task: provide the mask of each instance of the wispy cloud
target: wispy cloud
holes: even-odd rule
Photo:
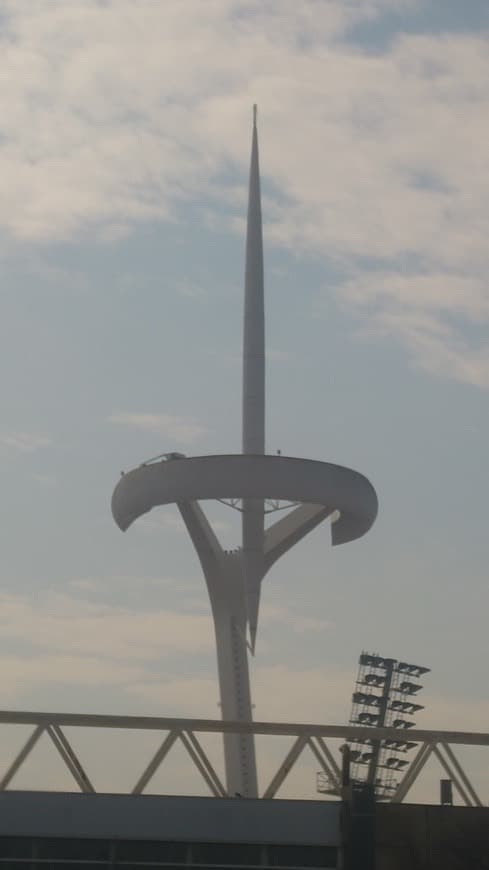
[[[469,382],[480,387],[489,388],[489,348],[486,339],[489,322],[489,296],[485,280],[476,277],[438,273],[379,272],[358,276],[343,284],[342,291],[347,302],[361,311],[368,310],[368,319],[360,330],[366,335],[394,339],[406,347],[419,366],[432,373],[449,377],[462,382]]]
[[[282,626],[298,634],[306,634],[312,632],[330,632],[334,627],[333,623],[328,620],[317,617],[306,616],[302,614],[296,609],[288,607],[268,605],[264,605],[261,610],[260,619],[263,627],[274,624]]]
[[[176,284],[176,290],[178,294],[189,299],[196,300],[202,300],[208,297],[208,292],[203,285],[192,281],[189,280],[185,281],[178,281]]]
[[[186,534],[186,530],[182,519],[177,509],[173,506],[168,510],[163,510],[156,513],[149,513],[141,517],[136,527],[142,534],[150,535],[168,532],[173,536],[175,534]],[[221,520],[212,520],[212,527],[216,533],[229,533],[231,525]]]
[[[344,723],[348,715],[352,688],[351,674],[333,666],[326,666],[319,668],[304,668],[299,666],[295,668],[285,665],[271,665],[261,668],[259,666],[254,669],[254,698],[259,718],[265,721],[298,721]],[[292,696],[294,700],[292,708],[289,700]],[[274,686],[274,691],[270,692],[270,686]]]
[[[142,534],[149,535],[157,534],[161,535],[164,530],[173,534],[183,534],[185,530],[185,526],[177,509],[175,508],[170,511],[159,511],[156,513],[149,513],[142,516],[136,527]]]
[[[137,575],[116,575],[103,578],[103,583],[100,577],[82,577],[69,580],[67,584],[70,590],[74,590],[74,599],[80,598],[92,604],[98,602],[102,589],[106,596],[110,589],[110,597],[116,592],[120,598],[121,591],[128,592],[135,592],[140,600],[147,590],[165,590],[165,594],[172,590],[181,589],[182,581],[166,576],[158,576],[152,577]],[[186,606],[185,611],[190,610]]]
[[[49,437],[37,433],[22,431],[5,431],[0,431],[0,446],[9,449],[22,453],[31,453],[44,448],[51,446],[52,442]]]
[[[61,652],[54,654],[45,652],[32,655],[15,655],[2,653],[0,659],[9,676],[5,684],[6,696],[12,698],[24,691],[42,685],[45,690],[52,685],[73,685],[89,687],[122,686],[148,677],[140,665],[119,662],[115,659],[102,661],[98,656],[91,655],[88,651],[84,656]]]
[[[487,387],[487,341],[475,341],[466,328],[466,318],[477,315],[487,324],[489,255],[487,250],[489,181],[486,148],[489,131],[489,60],[485,35],[478,33],[397,33],[381,51],[366,50],[352,37],[356,25],[401,7],[396,0],[249,3],[245,13],[239,0],[215,0],[210,4],[121,0],[101,4],[93,0],[51,3],[48,12],[42,3],[4,2],[2,114],[0,223],[11,238],[33,241],[67,238],[81,231],[112,237],[141,220],[182,217],[182,205],[192,200],[202,207],[202,214],[230,231],[242,222],[242,205],[234,169],[243,175],[248,156],[247,126],[250,104],[256,99],[264,109],[261,133],[263,170],[271,190],[266,198],[268,236],[274,243],[320,256],[343,272],[338,291],[362,270],[386,291],[375,297],[373,323],[381,322],[384,311],[392,318],[393,293],[400,302],[391,331],[426,368]],[[407,341],[402,323],[410,293],[421,309],[443,324],[449,297],[454,319],[438,350],[421,335]],[[417,4],[404,1],[401,6],[406,19]],[[356,291],[372,301],[371,292],[360,282]],[[367,305],[361,315],[368,323],[372,313]],[[191,285],[180,292],[200,292]]]
[[[162,609],[138,610],[98,603],[83,598],[52,594],[46,596],[39,602],[25,596],[0,595],[0,630],[5,642],[22,642],[26,648],[72,657],[77,655],[129,662],[151,661],[165,652],[195,653],[214,648],[210,616]]]
[[[186,418],[179,416],[165,414],[145,413],[114,413],[107,418],[108,422],[134,428],[159,435],[186,444],[194,442],[207,433],[207,428],[192,418]]]

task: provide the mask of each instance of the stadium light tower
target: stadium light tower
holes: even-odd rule
[[[339,544],[354,540],[367,533],[377,514],[377,497],[370,482],[357,471],[323,462],[265,454],[265,352],[264,329],[264,277],[258,141],[255,105],[253,121],[246,246],[243,367],[242,454],[185,457],[179,453],[163,454],[124,475],[115,488],[112,499],[112,512],[117,525],[125,531],[136,519],[156,506],[173,503],[177,505],[200,561],[207,585],[214,620],[222,718],[226,720],[247,722],[252,720],[252,709],[247,649],[254,653],[262,580],[275,561],[325,519],[333,515],[332,544]],[[227,788],[229,794],[254,798],[258,793],[253,735],[227,734],[223,737]],[[200,504],[201,500],[219,500],[242,512],[242,539],[240,547],[230,552],[222,548]],[[265,514],[286,506],[293,508],[278,521],[265,529]]]
[[[390,727],[399,729],[399,738],[387,740],[366,740],[350,745],[350,757],[353,764],[352,778],[356,782],[366,782],[373,786],[378,800],[389,800],[397,785],[395,772],[401,772],[409,763],[406,754],[417,745],[402,734],[415,725],[413,715],[425,707],[418,703],[417,695],[423,687],[417,680],[429,672],[429,668],[381,656],[375,653],[361,652],[356,687],[352,697],[352,708],[350,724],[377,727]]]

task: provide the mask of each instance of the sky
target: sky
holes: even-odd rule
[[[370,533],[358,542],[332,549],[326,523],[277,564],[264,582],[261,618],[252,675],[256,719],[346,723],[361,649],[429,666],[419,727],[485,731],[489,715],[487,691],[487,543],[489,339],[488,238],[489,6],[480,0],[219,0],[3,0],[0,9],[0,258],[1,522],[0,655],[3,709],[217,717],[219,713],[213,630],[205,584],[175,506],[155,510],[122,535],[111,517],[110,498],[121,473],[158,454],[176,449],[190,455],[239,451],[244,240],[252,103],[258,104],[265,246],[267,365],[267,451],[348,465],[369,477],[379,496],[379,516]],[[81,734],[82,760],[92,758],[101,788],[115,789],[133,762],[119,736],[102,745]],[[14,783],[65,787],[64,777],[44,745]],[[225,546],[237,544],[237,516],[223,506],[205,505]],[[461,752],[485,803],[489,800],[489,757]],[[159,787],[185,793],[195,787],[178,754]],[[314,796],[316,762],[311,757],[288,792]],[[416,797],[436,802],[440,769],[433,768]],[[26,736],[4,730],[0,765]]]

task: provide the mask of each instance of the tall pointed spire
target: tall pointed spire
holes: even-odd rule
[[[246,246],[245,313],[243,352],[243,441],[241,454],[192,457],[171,453],[140,465],[121,478],[113,492],[112,507],[114,519],[122,530],[126,530],[136,519],[157,506],[172,503],[177,505],[199,558],[207,584],[214,621],[222,716],[225,721],[247,723],[253,721],[247,643],[247,631],[252,652],[255,644],[262,581],[273,564],[337,509],[340,517],[333,526],[333,544],[345,543],[365,535],[377,514],[377,496],[369,481],[355,471],[326,463],[281,456],[265,455],[265,393],[264,280],[257,123],[254,105]],[[227,794],[253,798],[258,796],[254,739],[252,733],[225,730],[224,743]],[[241,498],[242,516],[242,546],[235,551],[223,550],[199,502],[216,499],[224,502]],[[265,526],[266,499],[271,499],[277,509],[289,502],[294,508],[280,519]]]
[[[265,387],[264,316],[264,280],[262,226],[257,121],[257,106],[253,106],[253,125],[251,163],[250,167],[246,246],[244,325],[243,358],[243,398],[242,447],[243,453],[263,454],[265,450]]]
[[[243,393],[242,450],[244,454],[265,454],[265,349],[264,320],[264,276],[262,226],[257,123],[257,106],[253,105],[253,125],[246,242],[245,285],[243,355]],[[242,526],[243,572],[247,611],[247,619],[252,653],[255,646],[260,596],[261,580],[263,576],[264,518],[264,499],[243,500]]]

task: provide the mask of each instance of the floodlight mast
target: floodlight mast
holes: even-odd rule
[[[397,728],[399,732],[399,739],[364,739],[354,742],[349,746],[352,763],[352,780],[358,783],[366,783],[373,786],[377,800],[389,800],[397,787],[396,773],[403,770],[409,763],[405,756],[415,745],[409,738],[408,729],[414,726],[413,715],[424,708],[417,701],[417,693],[424,687],[408,678],[418,678],[429,672],[429,668],[381,656],[377,653],[364,652],[360,654],[356,688],[352,697],[352,711],[349,724],[380,728],[384,727]]]
[[[254,107],[246,246],[243,364],[242,454],[189,457],[174,453],[165,454],[161,462],[144,463],[123,476],[115,488],[112,499],[112,514],[123,532],[140,516],[158,505],[177,504],[200,561],[208,590],[214,622],[222,718],[229,721],[249,722],[253,719],[247,649],[254,653],[262,579],[274,563],[328,516],[337,517],[331,527],[333,544],[347,543],[364,535],[374,522],[378,508],[376,493],[369,481],[356,471],[327,463],[282,456],[265,455],[265,371],[263,251],[256,105]],[[258,797],[255,751],[253,735],[227,733],[223,736],[227,791],[230,796]],[[242,546],[232,551],[224,551],[199,503],[208,499],[239,503],[242,514]],[[298,506],[264,530],[265,500],[272,500],[275,509],[279,502]]]

